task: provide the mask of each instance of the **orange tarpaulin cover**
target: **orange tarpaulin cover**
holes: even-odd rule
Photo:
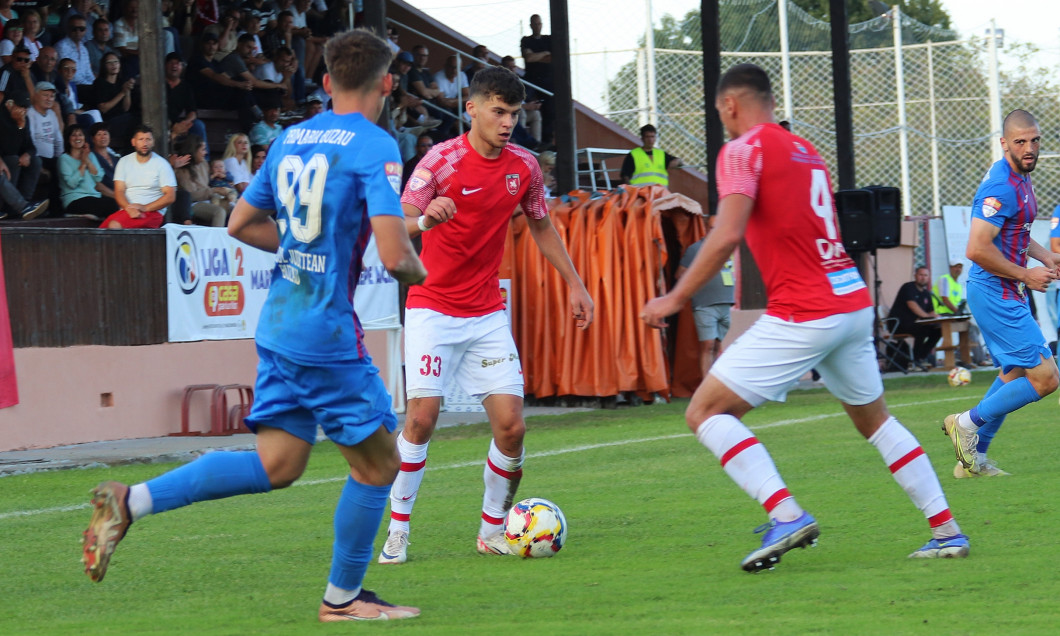
[[[650,299],[669,288],[681,252],[706,233],[699,203],[656,186],[629,187],[604,195],[578,191],[554,201],[551,218],[595,304],[595,321],[587,331],[578,330],[570,313],[569,292],[561,277],[536,247],[524,217],[514,218],[501,278],[511,277],[513,328],[522,359],[527,393],[539,398],[557,395],[610,396],[627,391],[650,394],[688,396],[699,382],[698,347],[689,305],[679,315],[676,327],[664,332],[647,327],[639,318],[640,309]]]

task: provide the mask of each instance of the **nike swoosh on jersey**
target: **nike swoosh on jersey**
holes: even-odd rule
[[[472,189],[464,188],[461,191],[463,195],[468,195],[476,192],[481,190],[482,188],[480,187]]]

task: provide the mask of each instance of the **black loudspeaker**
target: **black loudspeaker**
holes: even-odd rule
[[[874,247],[879,248],[891,248],[900,246],[901,234],[901,223],[902,217],[900,192],[898,188],[882,186],[870,186],[865,189],[872,193],[874,200]]]
[[[842,190],[835,193],[835,201],[842,239],[845,248],[848,253],[862,252],[874,249],[874,196],[870,191],[862,189],[856,190]]]

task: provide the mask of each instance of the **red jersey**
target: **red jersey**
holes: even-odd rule
[[[871,306],[871,298],[860,274],[844,248],[833,203],[830,179],[824,162],[809,142],[788,132],[776,124],[761,124],[723,146],[717,162],[717,177],[719,201],[728,195],[741,194],[755,199],[745,238],[761,272],[768,294],[767,314],[788,321],[801,322],[859,310]]]
[[[422,210],[436,197],[449,197],[455,202],[456,214],[452,219],[423,233],[421,259],[429,273],[425,285],[410,286],[406,306],[412,308],[428,308],[450,316],[465,317],[479,316],[503,309],[499,286],[498,273],[503,254],[506,233],[512,213],[519,203],[529,218],[540,219],[547,215],[542,176],[537,160],[532,154],[519,146],[507,145],[496,159],[486,159],[471,147],[466,134],[437,145],[419,162],[406,186],[401,201]]]

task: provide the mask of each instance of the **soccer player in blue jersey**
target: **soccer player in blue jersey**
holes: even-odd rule
[[[107,481],[94,490],[94,514],[84,536],[83,559],[93,581],[103,580],[113,550],[132,523],[149,514],[175,509],[196,502],[287,487],[300,477],[307,465],[318,424],[337,445],[351,468],[334,515],[335,541],[330,575],[318,617],[322,621],[412,618],[419,609],[392,605],[361,586],[391,486],[401,464],[393,434],[397,420],[390,407],[390,398],[362,343],[363,331],[353,309],[354,294],[369,236],[374,233],[382,263],[395,278],[410,285],[424,282],[427,273],[410,244],[399,197],[402,162],[395,142],[374,123],[393,84],[388,69],[393,54],[385,41],[364,30],[337,34],[326,44],[324,88],[333,98],[334,110],[292,127],[273,143],[264,165],[236,205],[230,220],[229,233],[245,243],[278,254],[277,265],[256,336],[259,358],[256,397],[246,423],[258,435],[256,452],[212,452],[150,481],[130,487]]]
[[[987,449],[1006,415],[1055,391],[1060,380],[1057,367],[1028,305],[1028,290],[1044,291],[1058,276],[1060,257],[1030,238],[1030,228],[1037,214],[1037,205],[1030,177],[1039,156],[1041,133],[1035,118],[1025,110],[1013,110],[1004,120],[1001,143],[1005,156],[992,166],[977,191],[971,210],[972,219],[966,255],[973,262],[968,279],[968,305],[978,324],[999,374],[980,402],[970,410],[945,417],[942,429],[952,440],[957,458],[971,475],[994,476],[1007,474],[987,458]],[[1028,256],[1041,262],[1044,266],[1028,267]]]

